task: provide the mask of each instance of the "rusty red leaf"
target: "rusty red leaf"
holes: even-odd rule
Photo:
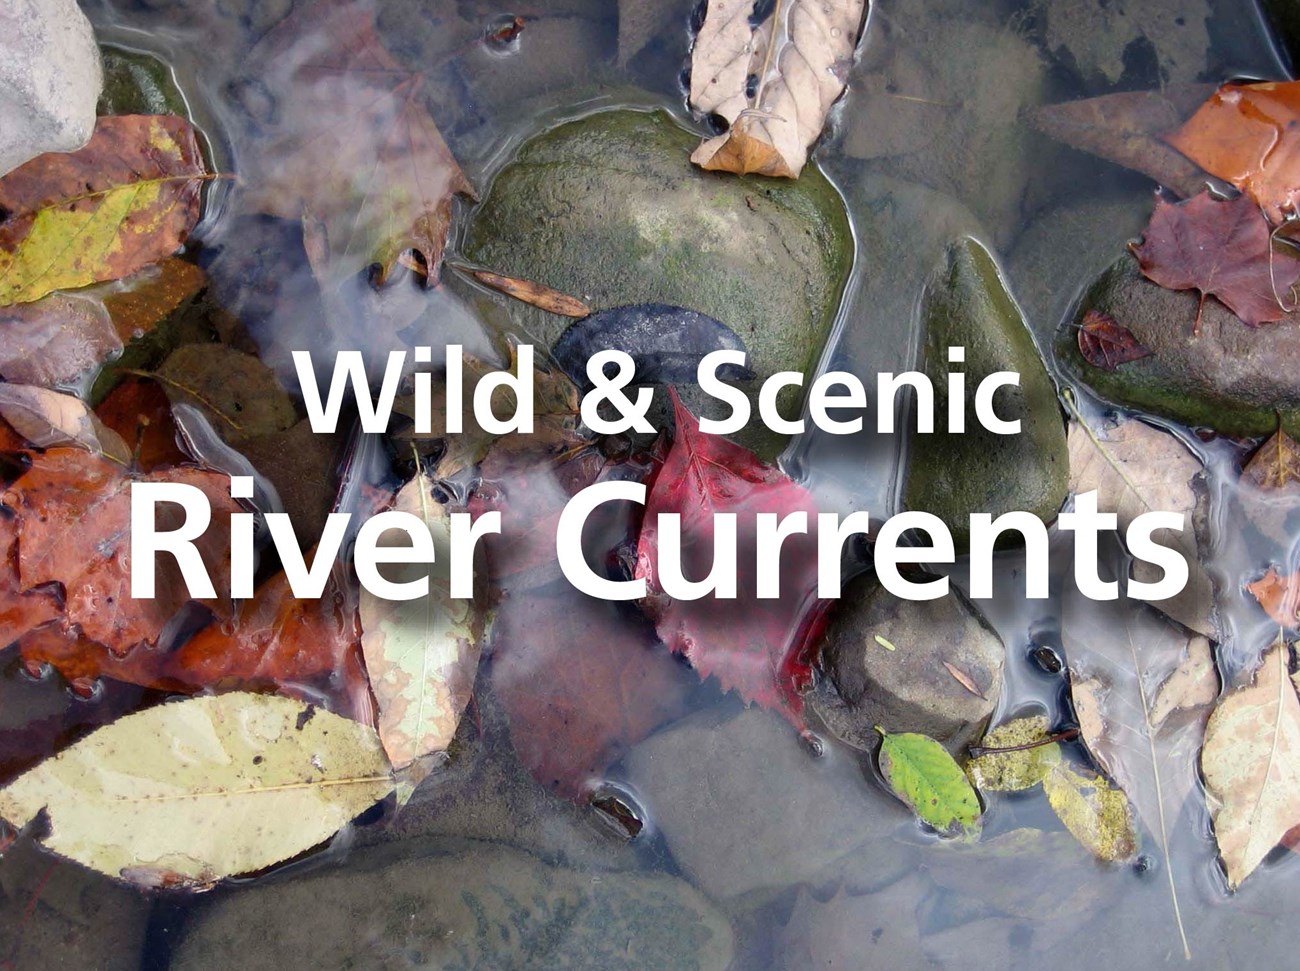
[[[1084,316],[1078,332],[1078,347],[1084,359],[1093,366],[1108,371],[1113,371],[1123,364],[1150,356],[1152,352],[1141,344],[1129,330],[1116,322],[1111,315],[1095,310],[1089,310]]]

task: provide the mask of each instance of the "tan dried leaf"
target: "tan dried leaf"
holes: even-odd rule
[[[1220,685],[1218,672],[1209,640],[1201,635],[1189,640],[1181,662],[1159,687],[1150,710],[1150,720],[1153,727],[1158,729],[1174,712],[1207,706],[1215,702],[1220,690]]]
[[[1300,700],[1287,670],[1288,650],[1280,638],[1265,654],[1253,684],[1225,695],[1208,721],[1201,763],[1214,828],[1230,889],[1238,887],[1292,828],[1300,823]]]
[[[770,15],[756,26],[752,25],[753,0],[711,0],[692,52],[690,104],[699,112],[722,117],[730,126],[727,132],[703,142],[691,157],[694,163],[706,169],[797,178],[807,160],[809,148],[820,134],[830,108],[842,94],[864,18],[866,0],[775,0]]]
[[[119,434],[103,424],[83,401],[74,396],[38,387],[0,382],[0,414],[9,425],[32,445],[41,448],[76,445],[124,466],[132,461],[132,451]]]

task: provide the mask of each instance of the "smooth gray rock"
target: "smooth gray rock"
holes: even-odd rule
[[[823,756],[814,755],[795,730],[778,715],[756,707],[728,716],[726,707],[693,715],[638,745],[625,760],[628,780],[683,871],[712,898],[728,900],[801,883],[887,882],[910,864],[907,849],[893,839],[891,828],[905,816],[900,805],[865,779],[854,757],[831,746]]]
[[[1204,300],[1199,335],[1194,328],[1199,297],[1194,291],[1171,291],[1143,278],[1135,258],[1126,254],[1108,268],[1085,293],[1075,315],[1057,334],[1056,357],[1059,368],[1113,403],[1142,410],[1192,426],[1207,427],[1228,435],[1265,436],[1275,430],[1278,413],[1290,435],[1300,435],[1300,312],[1292,312],[1279,321],[1251,329],[1213,297]],[[1153,354],[1108,371],[1089,364],[1078,351],[1078,325],[1090,310],[1107,313]]]
[[[1055,518],[1068,492],[1068,456],[1064,423],[1055,387],[1032,336],[991,255],[978,241],[967,237],[952,244],[922,296],[923,368],[934,388],[935,433],[912,435],[904,498],[907,508],[933,513],[947,524],[959,549],[969,543],[969,517],[976,512],[996,516],[1013,511],[1028,511],[1048,523]],[[1003,435],[985,429],[976,418],[974,401],[978,384],[991,373],[1006,371],[1019,374],[1019,386],[1004,386],[994,394],[993,409],[1002,421],[1021,421],[1019,434]],[[948,432],[948,373],[964,371],[966,388],[965,429],[961,434]],[[948,363],[948,347],[964,347],[964,363]]]
[[[740,384],[754,400],[754,418],[736,439],[770,458],[785,442],[757,420],[758,381],[780,370],[812,371],[839,304],[852,259],[852,233],[842,199],[821,173],[811,166],[796,182],[704,172],[688,162],[699,138],[661,111],[602,111],[562,125],[525,143],[496,178],[469,226],[465,250],[470,258],[503,274],[534,280],[579,297],[596,309],[643,303],[665,303],[699,311],[726,323],[745,342],[757,380]],[[507,307],[513,325],[549,347],[571,321],[510,300]],[[711,417],[725,417],[730,407],[703,395],[686,395],[688,406]],[[789,388],[779,402],[786,417],[798,416],[799,389]]]
[[[584,872],[550,865],[525,852],[488,842],[446,842],[417,857],[407,843],[401,856],[372,852],[370,860],[354,859],[346,868],[268,883],[226,895],[201,911],[189,925],[170,966],[180,971],[239,968],[245,971],[285,971],[300,968],[430,969],[496,971],[726,971],[733,955],[733,934],[727,921],[684,881],[661,874]]]
[[[1000,638],[955,586],[945,598],[915,602],[895,597],[869,576],[858,577],[847,587],[829,626],[823,649],[823,678],[811,698],[812,708],[836,737],[861,750],[874,752],[879,746],[878,725],[890,732],[917,732],[931,736],[956,753],[978,735],[999,703],[1006,650]],[[974,694],[945,667],[945,661],[966,676],[981,693]]]
[[[73,0],[0,0],[0,109],[0,176],[46,151],[73,151],[83,146],[93,133],[102,81],[100,58],[90,23]]]

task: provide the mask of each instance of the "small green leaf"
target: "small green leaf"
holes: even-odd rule
[[[1137,850],[1137,841],[1132,812],[1127,796],[1101,776],[1080,773],[1063,762],[1057,762],[1043,780],[1044,788],[1052,808],[1071,834],[1098,859],[1108,862],[1116,862],[1130,858]]]
[[[947,751],[935,740],[917,733],[888,734],[882,731],[883,739],[879,757],[881,772],[895,794],[925,822],[943,834],[978,832],[981,809],[978,798],[961,768]]]
[[[1047,717],[1039,715],[1014,719],[990,731],[980,743],[979,748],[1000,749],[1032,746],[1015,751],[999,752],[988,752],[968,761],[966,771],[971,781],[977,788],[989,791],[1021,791],[1040,784],[1051,769],[1062,757],[1059,742],[1038,743],[1050,737]]]
[[[893,652],[897,651],[897,647],[882,635],[876,634],[874,637],[875,642],[880,646],[889,651]]]

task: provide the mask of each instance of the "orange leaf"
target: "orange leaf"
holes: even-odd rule
[[[1247,590],[1253,595],[1270,617],[1287,628],[1295,628],[1300,617],[1300,574],[1283,577],[1271,566],[1265,576],[1247,585]]]

